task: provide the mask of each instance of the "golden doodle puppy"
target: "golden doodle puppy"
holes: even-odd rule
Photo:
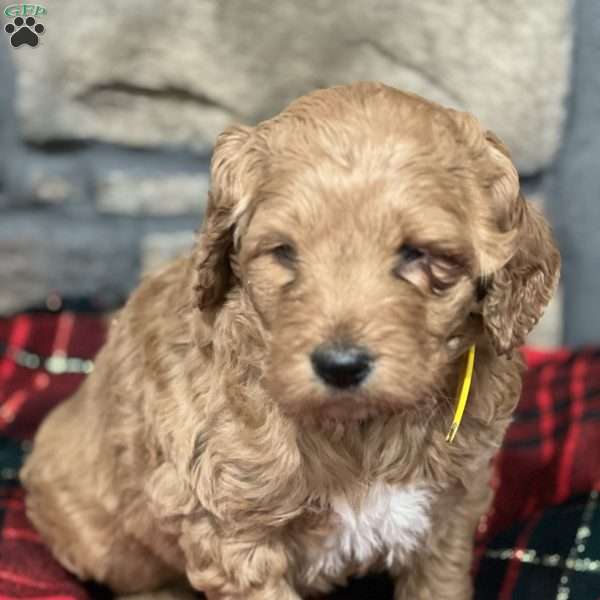
[[[295,600],[332,589],[350,576],[384,569],[396,580],[396,600],[463,600],[471,597],[470,570],[474,529],[490,503],[490,462],[500,445],[519,395],[522,364],[515,350],[538,320],[557,283],[560,260],[546,221],[520,194],[518,175],[503,144],[472,116],[377,83],[365,82],[318,91],[298,99],[279,115],[254,127],[231,127],[218,138],[212,164],[212,185],[205,218],[194,253],[145,278],[112,325],[95,370],[74,397],[57,407],[43,424],[22,473],[29,516],[60,562],[79,577],[99,580],[121,593],[155,589],[183,577],[211,600]],[[453,442],[447,440],[467,351],[476,346],[473,382],[464,417]]]

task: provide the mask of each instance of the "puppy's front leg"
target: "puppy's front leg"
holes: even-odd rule
[[[206,599],[209,600],[301,600],[301,598],[286,582],[282,581],[279,586],[276,584],[265,587],[249,590],[243,593],[234,595],[224,592],[205,592]]]
[[[473,552],[473,542],[469,539],[462,538],[450,540],[445,544],[441,544],[434,553],[418,557],[412,566],[404,568],[396,579],[396,587],[393,600],[470,600],[473,596],[473,590],[470,571]]]
[[[473,596],[471,577],[468,569],[447,568],[435,561],[426,569],[413,572],[402,577],[397,580],[395,589],[394,600],[471,600]]]
[[[455,491],[449,490],[445,499],[445,506],[438,506],[438,514],[442,517],[432,527],[431,535],[425,544],[426,552],[418,552],[409,565],[399,565],[393,573],[396,577],[396,586],[394,600],[470,600],[474,597],[471,571],[473,558],[474,537],[481,516],[487,512],[492,499],[492,490],[488,483],[490,477],[480,477],[474,480],[464,496],[460,487]]]
[[[289,562],[284,547],[274,534],[269,537],[257,533],[253,535],[245,532],[230,537],[221,530],[217,533],[214,526],[203,520],[190,525],[185,531],[180,542],[186,557],[186,570],[188,578],[194,588],[205,593],[209,600],[302,600],[289,582]]]
[[[478,511],[474,510],[474,514],[453,514],[444,527],[440,527],[428,544],[428,552],[417,554],[411,564],[402,566],[397,572],[394,600],[471,600],[473,595],[471,571],[473,552],[473,539]]]
[[[473,593],[470,571],[472,556],[472,540],[452,540],[433,554],[420,556],[411,567],[405,568],[396,580],[394,600],[471,600]]]

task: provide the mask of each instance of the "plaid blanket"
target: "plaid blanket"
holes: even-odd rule
[[[494,507],[481,524],[477,545],[478,567],[475,576],[477,600],[555,600],[600,600],[600,387],[600,349],[585,349],[575,352],[561,352],[549,356],[528,352],[529,369],[525,379],[522,400],[497,463],[497,494]],[[26,314],[0,321],[0,600],[23,598],[34,600],[77,600],[111,596],[106,589],[79,583],[54,561],[26,519],[17,472],[38,423],[50,408],[74,391],[92,367],[91,361],[103,340],[106,326],[98,316],[67,312]],[[391,583],[381,576],[356,581],[348,588],[331,595],[329,600],[372,599],[392,599]]]

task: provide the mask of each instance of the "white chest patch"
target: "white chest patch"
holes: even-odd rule
[[[424,486],[411,486],[395,487],[382,483],[376,483],[369,490],[360,508],[356,510],[352,508],[345,497],[334,498],[331,504],[335,529],[317,548],[310,548],[308,553],[307,576],[309,581],[320,574],[333,577],[339,575],[349,564],[358,563],[365,566],[383,557],[388,567],[397,561],[402,561],[406,556],[417,548],[430,528],[430,512],[431,492]]]

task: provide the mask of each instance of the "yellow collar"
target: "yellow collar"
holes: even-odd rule
[[[451,426],[446,437],[447,442],[452,443],[454,440],[463,417],[468,398],[473,376],[475,355],[475,345],[471,345],[468,350],[466,357],[462,375],[457,388],[455,412]]]

